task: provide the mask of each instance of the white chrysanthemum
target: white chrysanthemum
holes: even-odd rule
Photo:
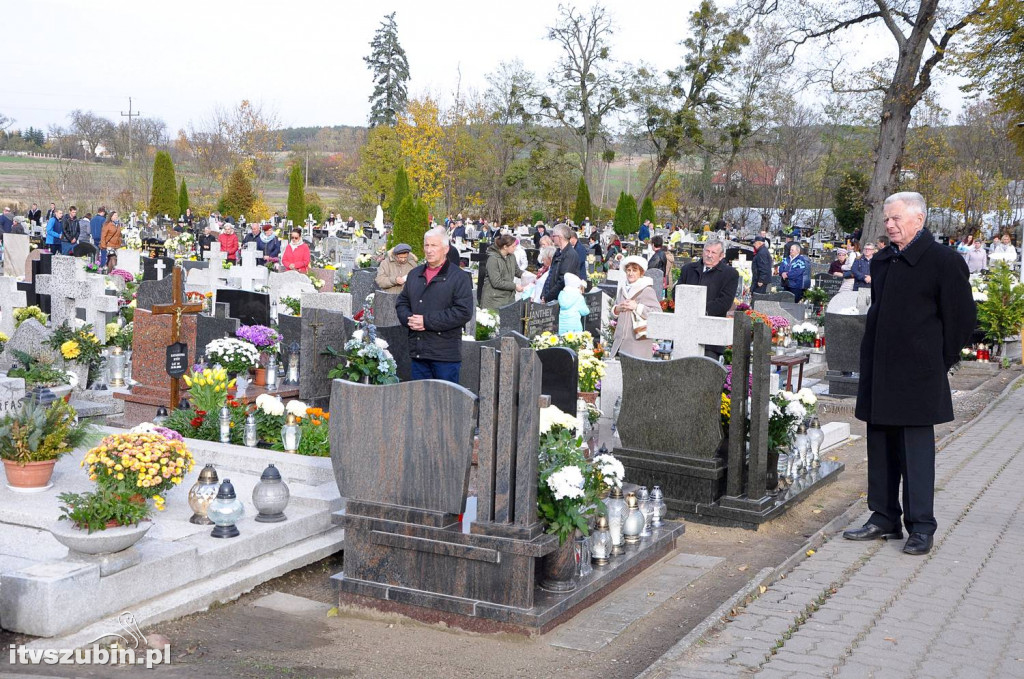
[[[793,401],[798,399],[797,394],[789,391],[784,390],[780,392],[783,398],[788,401]]]
[[[560,425],[571,431],[576,431],[577,427],[577,422],[576,418],[565,413],[554,406],[549,406],[540,410],[540,431],[541,435],[548,433],[554,426]]]
[[[584,497],[584,487],[585,481],[581,471],[577,466],[570,465],[561,468],[552,474],[548,479],[547,484],[554,494],[555,500],[572,499],[578,499]]]
[[[256,405],[267,414],[273,416],[279,416],[283,415],[285,411],[285,407],[280,398],[266,394],[262,394],[256,398]]]
[[[291,400],[286,407],[287,412],[296,416],[297,417],[305,417],[308,408],[307,405],[300,401],[296,400]]]
[[[498,319],[497,315],[486,309],[478,308],[476,310],[476,322],[483,327],[492,328],[496,327]]]
[[[807,406],[812,406],[816,404],[817,400],[816,396],[811,389],[805,387],[799,390],[797,393],[801,402]]]
[[[131,429],[129,433],[156,433],[156,425],[150,422],[144,422],[137,425]]]
[[[624,465],[616,458],[610,454],[602,454],[596,456],[593,460],[593,464],[599,470],[603,477],[606,484],[610,486],[621,487],[625,474]]]
[[[780,415],[782,411],[774,400],[769,400],[769,416],[772,417]]]
[[[786,407],[786,414],[801,420],[806,416],[806,410],[800,401],[791,401]]]

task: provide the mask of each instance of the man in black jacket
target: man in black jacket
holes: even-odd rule
[[[764,294],[768,293],[771,281],[771,276],[773,265],[772,259],[767,246],[765,237],[761,235],[754,238],[754,245],[755,253],[751,267],[752,272],[751,287],[751,293]]]
[[[955,250],[938,244],[924,225],[928,209],[921,194],[905,192],[888,197],[884,204],[885,228],[892,245],[872,257],[870,264],[872,304],[868,312],[861,348],[861,367],[855,416],[867,423],[868,505],[873,514],[862,528],[844,531],[844,537],[851,540],[902,539],[901,519],[910,534],[903,551],[914,556],[929,553],[937,525],[933,509],[935,473],[934,425],[955,419],[947,373],[956,364],[975,327],[976,315],[967,265]],[[900,482],[904,485],[900,507]]]
[[[61,219],[61,227],[62,231],[60,244],[61,250],[61,254],[70,255],[75,245],[78,244],[80,232],[80,225],[76,206],[71,206],[68,213]]]
[[[33,203],[30,209],[27,214],[27,218],[31,225],[41,226],[42,212],[38,207],[36,203]]]
[[[410,271],[396,302],[396,311],[400,322],[408,328],[412,379],[438,379],[459,383],[463,326],[472,319],[474,312],[471,275],[453,264],[447,258],[449,247],[447,235],[443,228],[435,227],[424,235],[424,263]]]
[[[564,286],[564,273],[578,274],[579,268],[579,257],[570,242],[571,230],[566,224],[557,224],[552,231],[551,237],[558,250],[553,258],[542,294],[542,302],[555,302]]]
[[[737,290],[739,275],[737,271],[725,261],[724,245],[719,241],[709,241],[704,245],[701,262],[695,261],[683,266],[676,285],[700,285],[707,288],[705,315],[709,316],[724,317],[732,306]],[[706,356],[717,360],[723,353],[725,347],[708,345],[705,349]]]

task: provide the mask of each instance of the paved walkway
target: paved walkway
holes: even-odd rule
[[[837,533],[791,572],[732,615],[724,625],[696,643],[686,638],[640,676],[649,679],[675,677],[757,677],[761,679],[820,677],[895,679],[984,678],[1024,678],[1024,425],[1024,388],[1009,392],[943,448],[937,458],[936,516],[939,526],[933,551],[924,558],[902,554],[903,541],[862,543],[844,540]],[[850,524],[858,527],[869,517],[867,512]]]

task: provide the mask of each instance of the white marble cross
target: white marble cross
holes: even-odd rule
[[[12,338],[15,328],[14,309],[27,307],[26,292],[17,289],[17,279],[3,275],[0,279],[0,332]]]
[[[208,266],[218,272],[218,277],[222,277],[221,271],[223,270],[223,265],[226,260],[226,253],[222,252],[220,244],[217,242],[213,242],[208,253],[205,254],[205,260],[211,263]]]
[[[50,296],[51,309],[50,320],[50,328],[58,328],[66,321],[72,326],[77,318],[76,310],[91,294],[91,285],[85,280],[84,263],[83,259],[59,255],[53,255],[51,262],[51,274],[37,276],[35,280],[37,293]]]
[[[119,309],[118,297],[106,294],[105,276],[87,276],[86,282],[92,292],[86,300],[84,306],[86,313],[86,322],[92,325],[95,334],[101,343],[105,344],[107,339],[106,334],[106,324],[110,321],[110,317],[117,314]]]
[[[242,253],[242,266],[233,266],[228,275],[228,279],[237,279],[242,290],[253,291],[256,285],[266,285],[269,271],[267,267],[257,264],[257,252],[254,248],[253,250],[244,250]]]
[[[154,266],[155,270],[156,270],[157,280],[162,281],[166,267],[163,258],[159,258]]]
[[[648,336],[652,339],[673,340],[672,358],[703,355],[705,346],[710,345],[728,346],[733,342],[733,320],[728,318],[710,317],[705,315],[707,290],[705,286],[679,285],[675,287],[675,313],[650,313],[648,317]]]

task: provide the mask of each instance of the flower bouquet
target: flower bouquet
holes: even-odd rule
[[[817,335],[818,327],[816,323],[810,322],[804,322],[793,326],[792,333],[793,339],[801,346],[812,346]]]
[[[252,343],[233,338],[223,338],[211,341],[205,348],[206,361],[211,364],[218,364],[229,373],[247,373],[249,369],[257,366],[259,359],[259,351]]]
[[[240,339],[250,343],[257,348],[260,352],[273,353],[278,352],[281,339],[281,335],[275,330],[266,326],[260,325],[253,325],[251,326],[243,326],[236,331],[236,336]]]
[[[605,367],[602,361],[596,357],[592,351],[588,350],[581,350],[578,355],[579,363],[579,379],[578,390],[581,392],[595,392],[600,390],[601,379],[605,374]]]
[[[299,299],[292,297],[284,297],[280,299],[279,305],[287,309],[289,314],[297,317],[301,315],[301,303]]]
[[[132,348],[134,333],[134,325],[132,321],[122,325],[115,321],[107,324],[106,328],[107,346],[118,347],[126,351]]]
[[[38,306],[29,306],[15,309],[13,313],[15,321],[15,329],[30,318],[34,318],[39,322],[45,326],[48,321],[48,315],[43,312]]]
[[[398,383],[397,364],[388,349],[388,342],[376,336],[374,326],[368,324],[366,328],[355,331],[351,339],[346,342],[343,353],[337,353],[328,347],[328,353],[344,360],[327,374],[332,379],[343,379],[349,381],[381,385]]]
[[[478,341],[485,341],[494,338],[498,331],[499,320],[497,314],[487,309],[476,308],[476,322],[475,339]]]

